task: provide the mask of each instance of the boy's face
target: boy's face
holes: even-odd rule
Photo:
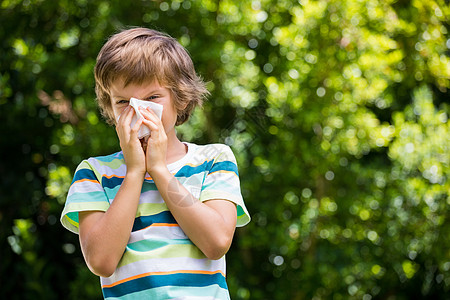
[[[170,90],[160,85],[157,80],[152,81],[141,84],[134,84],[132,83],[124,87],[124,82],[121,78],[112,83],[110,90],[111,102],[112,111],[113,109],[114,119],[116,120],[122,112],[129,104],[129,100],[133,97],[140,100],[149,101],[163,105],[162,119],[161,118],[166,134],[172,130],[173,130],[177,119],[177,112],[173,103],[172,96]]]

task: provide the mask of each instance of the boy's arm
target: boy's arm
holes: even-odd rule
[[[218,259],[225,255],[231,245],[237,220],[237,209],[235,204],[227,200],[218,199],[202,202],[195,198],[169,171],[166,164],[167,138],[161,120],[157,117],[155,113],[148,109],[140,109],[144,117],[143,122],[152,132],[148,140],[146,155],[146,165],[147,171],[153,179],[164,201],[179,225],[195,245],[210,259]]]
[[[79,235],[82,251],[86,262],[93,273],[105,277],[109,277],[115,270],[123,254],[131,233],[136,214],[143,182],[146,170],[145,165],[145,156],[138,138],[137,137],[141,121],[136,122],[132,129],[130,123],[135,110],[128,107],[123,111],[122,116],[116,125],[116,129],[127,168],[127,172],[123,181],[112,203],[106,212],[95,211],[83,212],[79,212]]]
[[[195,245],[210,259],[218,259],[226,254],[231,245],[236,225],[237,214],[235,204],[227,200],[218,199],[201,202],[192,195],[167,169],[161,168],[161,170],[152,172],[153,179],[167,206],[182,229]]]
[[[140,174],[136,173],[127,173],[123,182],[113,202],[106,212],[97,211],[79,212],[79,235],[81,247],[87,265],[94,274],[104,277],[108,277],[113,274],[124,252],[132,230],[144,177]]]

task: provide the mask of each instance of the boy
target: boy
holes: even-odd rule
[[[174,39],[162,33],[144,28],[136,28],[123,31],[111,37],[100,51],[95,68],[96,92],[99,106],[108,123],[115,125],[122,151],[108,156],[90,158],[81,162],[76,171],[61,218],[62,225],[79,235],[82,252],[89,269],[100,277],[104,298],[128,299],[230,299],[225,278],[225,255],[231,244],[235,227],[247,224],[250,218],[242,198],[235,158],[228,146],[219,144],[201,146],[180,141],[176,135],[175,126],[185,122],[196,105],[200,105],[207,93],[203,81],[197,76],[192,62],[186,50]],[[150,108],[140,110],[142,117],[131,127],[131,121],[136,112],[129,104],[131,97],[163,105],[161,120]],[[152,131],[148,138],[138,139],[139,126],[146,126]]]

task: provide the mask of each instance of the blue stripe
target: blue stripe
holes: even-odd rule
[[[230,161],[225,161],[216,163],[215,164],[213,160],[209,161],[205,161],[200,165],[194,167],[186,165],[181,168],[176,174],[175,176],[178,177],[189,177],[196,174],[207,171],[210,173],[223,170],[226,171],[230,171],[234,172],[238,177],[238,170],[236,164]]]
[[[238,170],[236,164],[230,161],[222,161],[224,162],[219,162],[214,164],[210,170],[209,173],[212,173],[218,171],[223,171],[221,170],[227,171],[231,171],[235,173],[238,177]]]
[[[162,240],[154,239],[146,239],[138,241],[133,243],[129,243],[126,247],[127,249],[140,252],[145,252],[149,253],[149,252],[163,247],[170,246],[175,246],[179,245],[180,246],[195,247],[196,250],[199,251],[197,247],[193,244],[191,240],[187,239],[179,238],[181,239],[160,239]]]
[[[90,169],[81,169],[76,172],[72,181],[71,185],[75,182],[79,180],[86,179],[94,180],[98,182],[98,180],[94,172]]]
[[[111,177],[111,178],[102,177],[102,185],[104,188],[108,188],[112,189],[116,187],[121,185],[124,179],[124,178]]]
[[[147,180],[144,180],[144,182],[141,193],[147,192],[150,191],[157,191],[157,189],[156,185],[153,181],[153,179],[151,182]]]
[[[109,199],[114,199],[117,194],[119,189],[120,189],[120,186],[116,186],[116,187],[109,189],[111,188],[104,188],[104,190],[107,195]]]
[[[92,191],[94,192],[80,193],[75,193],[68,197],[67,199],[67,203],[80,203],[99,202],[105,202],[109,203],[108,199],[105,193],[101,191]]]
[[[136,217],[133,226],[132,231],[137,231],[147,227],[155,223],[164,223],[177,224],[177,223],[170,211],[164,211],[154,215]]]
[[[199,165],[194,167],[192,166],[186,165],[181,168],[176,174],[175,176],[178,177],[189,177],[196,174],[207,171],[207,170],[211,169],[212,165],[213,165],[213,161],[212,160],[210,161],[206,161]]]
[[[102,156],[98,156],[93,158],[95,159],[102,162],[111,162],[117,159],[121,160],[122,158],[123,160],[123,154],[119,152],[117,152],[115,153],[110,155]]]
[[[201,287],[211,286],[216,284],[224,289],[228,289],[225,279],[222,274],[218,273],[210,275],[208,274],[189,274],[179,273],[181,274],[161,275],[153,275],[128,281],[112,287],[102,289],[105,298],[110,297],[120,297],[129,294],[147,289],[169,286]]]
[[[228,290],[223,289],[216,285],[213,285],[205,287],[176,287],[176,288],[169,286],[154,288],[137,292],[120,297],[121,300],[132,300],[165,299],[212,299],[221,300],[230,299]],[[118,298],[104,298],[112,300]],[[215,298],[210,298],[213,296]]]

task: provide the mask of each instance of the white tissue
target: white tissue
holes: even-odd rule
[[[157,115],[160,120],[162,116],[163,106],[159,104],[149,101],[145,101],[134,98],[131,98],[130,101],[129,105],[130,105],[134,108],[135,112],[135,114],[132,119],[131,122],[130,126],[133,127],[136,122],[137,122],[138,118],[144,118],[138,108],[141,107],[145,108],[150,107],[153,112]],[[138,132],[138,138],[140,139],[150,135],[150,130],[146,125],[142,124]]]

